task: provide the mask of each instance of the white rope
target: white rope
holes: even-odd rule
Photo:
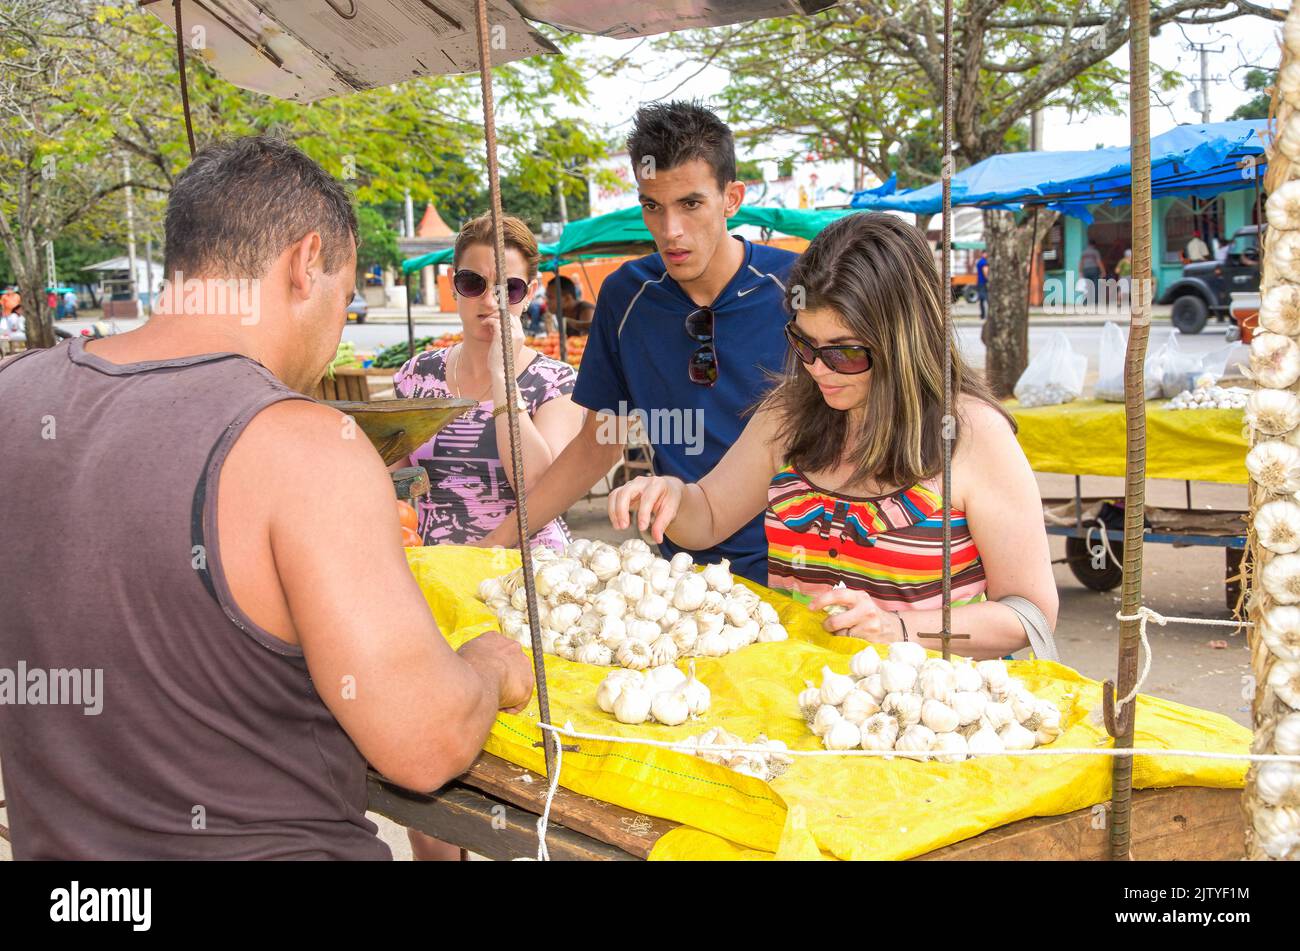
[[[1100,536],[1105,553],[1116,566],[1122,569],[1122,564],[1115,555],[1111,547],[1107,527],[1101,519],[1097,518],[1089,526],[1085,534],[1085,548],[1091,553],[1092,549],[1091,540],[1095,525],[1100,532]]]
[[[563,750],[563,742],[561,738],[561,734],[558,730],[552,734],[555,745],[554,773],[551,777],[543,811],[537,822],[538,844],[537,861],[549,861],[550,857],[546,842],[546,837],[551,807],[558,788]]]
[[[968,757],[1009,756],[1017,757],[1036,756],[1064,756],[1077,755],[1114,757],[1137,756],[1163,756],[1251,762],[1286,762],[1300,764],[1300,754],[1263,754],[1152,748],[1058,748],[1051,745],[1028,750],[1005,750],[994,752],[964,751]],[[647,746],[694,754],[701,750],[771,754],[772,749],[751,744],[710,744],[706,746],[691,746],[679,741],[665,741],[642,738],[596,734],[574,730],[571,726],[559,727],[552,724],[540,723],[538,727],[555,735],[577,739]],[[785,749],[780,755],[794,757],[855,757],[918,758],[930,759],[955,755],[952,751],[933,750],[925,751],[869,750],[858,749],[844,750],[805,750]]]
[[[1251,622],[1231,620],[1178,617],[1167,617],[1145,606],[1140,606],[1137,614],[1129,616],[1117,611],[1116,618],[1121,621],[1137,621],[1139,625],[1140,646],[1144,656],[1142,669],[1130,693],[1116,703],[1116,713],[1120,713],[1125,705],[1132,701],[1138,694],[1150,671],[1152,659],[1152,653],[1147,635],[1147,622],[1152,621],[1163,627],[1170,622],[1204,626],[1251,627]]]

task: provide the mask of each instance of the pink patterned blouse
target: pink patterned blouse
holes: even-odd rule
[[[418,503],[419,531],[426,544],[474,544],[514,513],[515,496],[496,448],[496,424],[505,418],[492,419],[493,402],[489,399],[456,419],[411,455],[409,464],[423,466],[429,475],[432,490]],[[518,389],[531,417],[548,401],[573,393],[576,374],[571,366],[539,354],[518,375]],[[423,351],[401,367],[393,378],[398,398],[451,397],[446,380],[446,350]],[[534,542],[560,549],[571,539],[563,520],[557,518],[532,535]]]

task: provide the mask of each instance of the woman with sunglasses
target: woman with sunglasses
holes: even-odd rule
[[[791,351],[785,373],[718,466],[695,485],[668,477],[639,478],[610,494],[609,513],[615,528],[627,529],[635,509],[640,528],[688,548],[706,548],[761,511],[765,513],[770,585],[819,610],[838,604],[847,610],[824,619],[827,631],[883,643],[909,639],[938,650],[942,597],[942,477],[945,428],[952,437],[951,543],[952,651],[977,658],[1003,657],[1032,643],[1039,655],[1054,656],[1051,639],[1058,603],[1036,480],[1015,437],[1013,422],[944,333],[940,282],[931,248],[917,229],[888,214],[848,215],[823,230],[795,264],[788,285],[793,318],[786,329]],[[951,355],[955,418],[945,427],[943,388],[945,348]]]
[[[475,544],[513,513],[517,492],[510,460],[509,434],[503,418],[507,408],[491,217],[485,214],[465,224],[455,243],[453,286],[464,339],[449,348],[419,353],[395,374],[394,383],[398,397],[451,397],[475,400],[480,405],[454,421],[411,455],[410,465],[422,465],[430,474],[431,490],[418,504],[420,533],[426,544]],[[509,215],[503,219],[508,309],[513,323],[514,364],[521,403],[519,417],[524,470],[531,485],[581,428],[584,411],[570,400],[576,375],[572,367],[525,347],[521,315],[537,289],[538,245],[527,224]],[[569,540],[562,519],[541,527],[534,542],[560,548]]]

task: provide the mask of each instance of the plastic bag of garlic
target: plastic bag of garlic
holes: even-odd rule
[[[821,687],[809,683],[798,699],[803,717],[828,750],[894,750],[903,754],[943,750],[944,755],[935,757],[939,762],[954,763],[967,759],[969,754],[1031,749],[1054,741],[1061,733],[1061,713],[1052,702],[1036,698],[1021,682],[1010,676],[1005,661],[991,660],[975,663],[959,658],[952,662],[929,656],[923,648],[912,642],[893,643],[885,660],[870,646],[852,656],[849,675],[839,674],[824,666]]]
[[[749,589],[735,583],[726,560],[707,566],[697,573],[691,555],[679,552],[671,561],[656,556],[641,539],[628,539],[617,548],[605,542],[578,538],[561,555],[543,546],[532,550],[543,651],[583,663],[640,670],[672,664],[680,657],[701,656],[722,657],[752,643],[783,641],[789,637],[774,608]],[[525,646],[531,646],[521,568],[479,584],[478,597],[495,612],[503,634]]]

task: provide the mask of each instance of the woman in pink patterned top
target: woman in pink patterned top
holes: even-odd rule
[[[400,368],[393,379],[398,397],[456,397],[476,400],[479,405],[453,422],[410,456],[410,463],[428,470],[432,490],[419,504],[419,531],[426,544],[473,544],[513,514],[517,493],[511,468],[499,313],[497,307],[492,224],[486,214],[467,223],[458,236],[453,260],[457,307],[463,326],[463,341],[449,348],[419,353]],[[570,399],[576,375],[572,367],[526,348],[520,316],[536,289],[539,254],[535,239],[524,221],[508,216],[503,219],[507,294],[513,326],[514,361],[521,404],[519,418],[525,477],[531,486],[580,429],[584,411]],[[563,520],[557,519],[535,532],[534,541],[559,548],[569,539]]]

